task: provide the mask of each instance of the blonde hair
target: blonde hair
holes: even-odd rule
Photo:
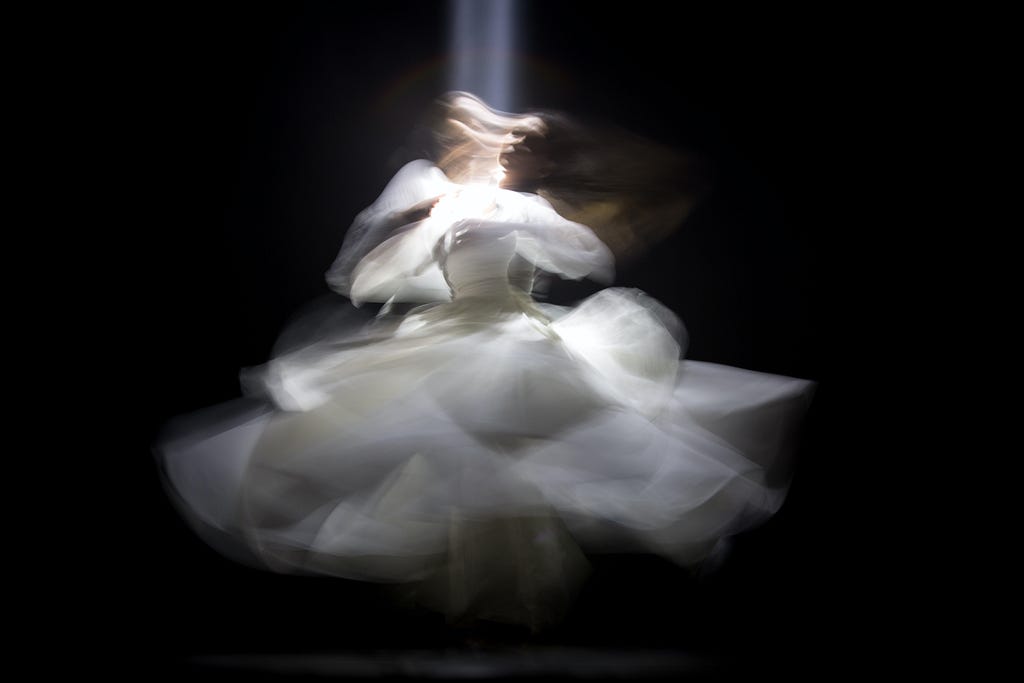
[[[440,103],[443,109],[443,120],[435,135],[441,151],[437,164],[451,180],[462,184],[477,183],[497,184],[505,174],[500,161],[502,155],[512,150],[515,145],[521,143],[526,135],[543,133],[547,126],[539,116],[528,114],[511,114],[494,110],[477,97],[468,93],[455,91],[447,94],[441,98]]]

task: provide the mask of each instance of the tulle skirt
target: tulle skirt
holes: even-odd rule
[[[504,302],[463,300],[426,307],[387,325],[336,336],[285,354],[248,378],[265,393],[265,400],[244,399],[175,421],[157,449],[170,491],[198,532],[225,555],[275,571],[326,574],[354,579],[402,584],[415,601],[458,619],[483,618],[541,627],[562,617],[588,572],[588,552],[653,552],[685,565],[702,560],[722,539],[770,516],[783,502],[796,427],[810,398],[811,382],[679,358],[682,328],[671,314],[635,290],[607,289],[572,309],[538,305],[513,297]]]

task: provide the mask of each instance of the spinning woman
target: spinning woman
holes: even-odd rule
[[[542,627],[562,617],[587,572],[587,552],[655,552],[683,564],[699,562],[724,538],[766,518],[779,508],[786,491],[771,474],[788,449],[813,385],[805,381],[681,359],[684,329],[672,312],[637,290],[608,287],[571,308],[543,304],[530,295],[544,278],[612,280],[613,254],[590,228],[562,217],[539,195],[502,188],[506,175],[533,171],[515,146],[546,133],[544,117],[501,114],[464,92],[444,99],[446,116],[439,132],[444,152],[435,163],[419,160],[402,167],[373,205],[358,215],[327,278],[331,286],[355,303],[382,302],[382,313],[371,325],[318,338],[272,360],[249,378],[266,405],[231,418],[207,418],[201,431],[194,419],[176,428],[158,449],[170,490],[200,534],[224,553],[275,571],[316,573],[403,585],[412,599],[462,621],[480,618]],[[396,304],[421,304],[402,315],[388,313]]]

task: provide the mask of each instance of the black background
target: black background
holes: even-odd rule
[[[93,555],[102,575],[100,607],[117,627],[108,637],[154,670],[197,653],[318,652],[342,649],[445,646],[459,641],[437,616],[398,611],[373,586],[337,580],[278,576],[237,566],[205,546],[178,517],[162,490],[149,449],[166,419],[236,397],[239,369],[264,362],[276,336],[296,310],[328,293],[323,278],[355,213],[371,203],[400,164],[417,155],[409,134],[432,98],[445,91],[446,3],[400,2],[366,5],[317,3],[216,9],[170,5],[127,14],[113,53],[129,219],[117,240],[133,254],[117,285],[124,332],[114,343],[131,376],[131,403],[107,410],[119,446],[108,461],[111,506]],[[845,176],[837,161],[849,146],[850,104],[840,94],[851,68],[836,46],[844,30],[836,17],[806,18],[777,13],[740,16],[653,3],[521,2],[518,109],[553,108],[596,123],[610,123],[707,158],[713,169],[714,191],[673,236],[618,274],[616,284],[639,287],[680,314],[691,335],[687,357],[817,380],[818,384],[790,496],[782,511],[763,527],[740,536],[725,566],[703,579],[652,557],[601,557],[573,615],[544,642],[602,647],[674,647],[782,669],[827,661],[848,648],[845,630],[865,588],[851,579],[858,541],[846,523],[854,439],[846,428],[847,342],[835,322],[844,318],[843,249],[849,218],[833,198]]]

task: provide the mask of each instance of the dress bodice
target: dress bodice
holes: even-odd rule
[[[590,277],[599,281],[611,281],[613,258],[608,248],[585,226],[564,219],[542,198],[492,186],[474,185],[463,186],[447,181],[436,167],[410,163],[398,175],[375,205],[363,212],[351,242],[348,238],[328,277],[331,286],[358,305],[364,301],[387,302],[436,302],[468,297],[507,298],[511,288],[530,293],[536,270],[571,279]],[[432,209],[425,218],[395,227],[393,223],[424,203],[418,199],[425,194],[434,194]],[[377,246],[367,251],[367,243],[381,239]],[[394,206],[406,206],[406,211],[395,211]],[[418,202],[409,206],[410,197]]]
[[[441,264],[443,274],[452,291],[452,298],[456,300],[470,298],[506,298],[509,294],[509,266],[515,255],[516,235],[511,233],[500,236],[484,231],[475,230],[474,224],[468,223],[456,228],[450,239],[447,252]]]

